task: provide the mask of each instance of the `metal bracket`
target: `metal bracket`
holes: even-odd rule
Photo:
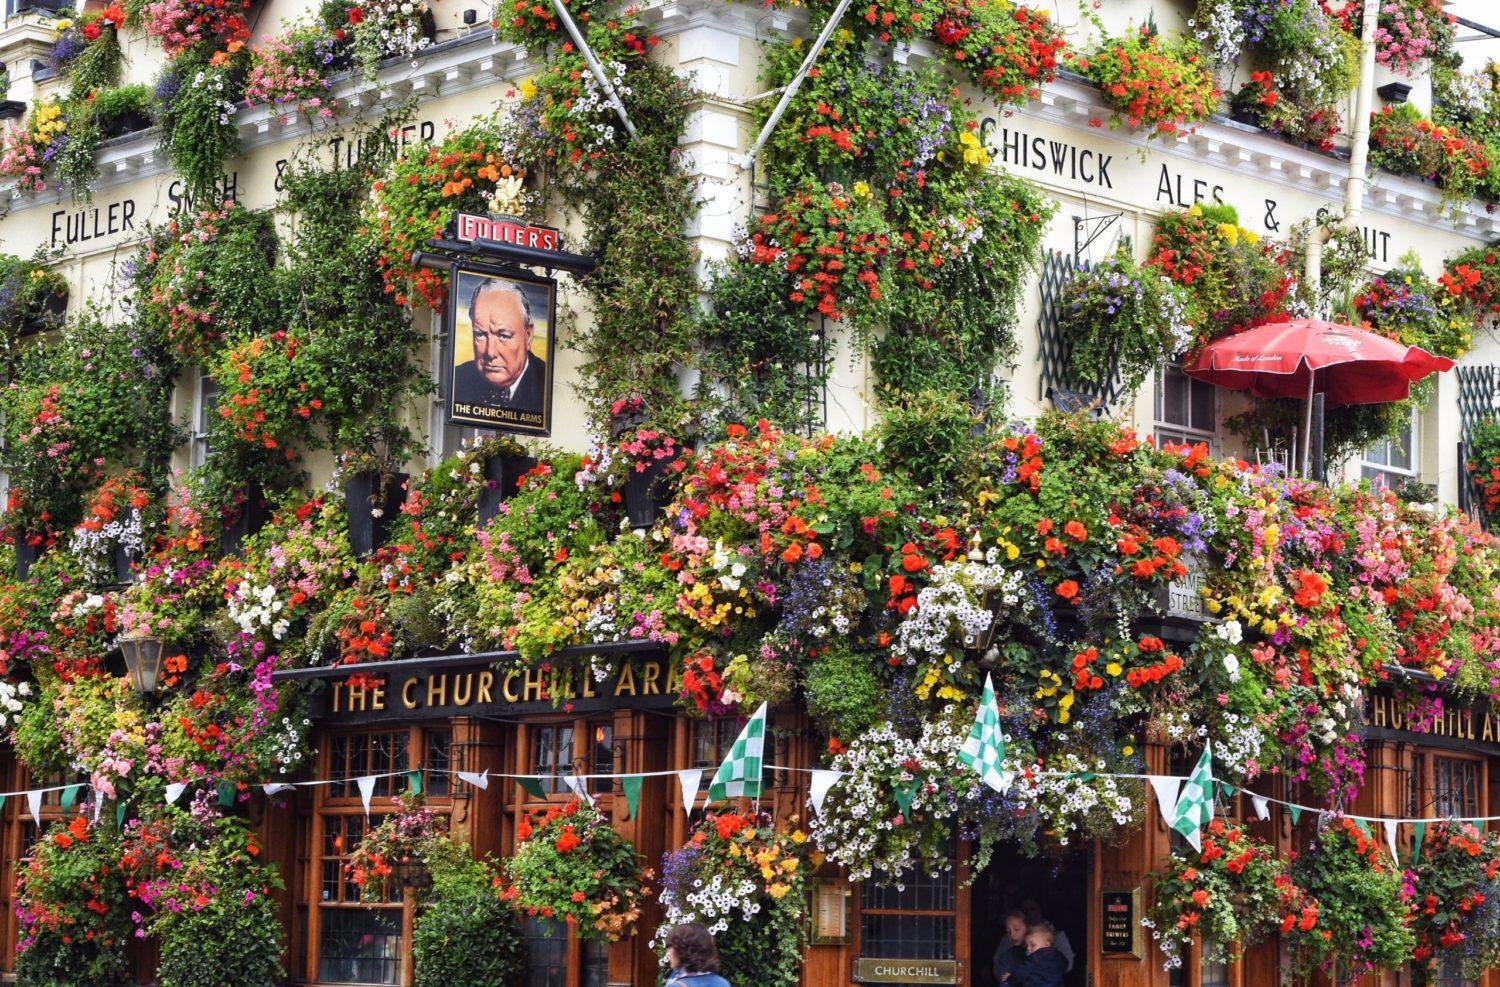
[[[1084,252],[1090,248],[1099,238],[1122,218],[1123,213],[1115,213],[1098,217],[1073,217],[1075,240],[1075,258],[1082,261]]]

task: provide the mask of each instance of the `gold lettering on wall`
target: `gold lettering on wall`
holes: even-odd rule
[[[453,704],[461,707],[469,705],[473,697],[473,673],[466,673],[455,676],[453,692]]]
[[[407,709],[413,709],[417,708],[417,701],[415,694],[420,680],[412,678],[405,681],[402,686],[402,690],[401,694],[403,707]]]
[[[477,695],[475,700],[477,704],[489,704],[493,702],[492,689],[494,682],[494,673],[485,669],[479,676]]]
[[[502,695],[506,702],[512,703],[516,703],[520,701],[520,697],[515,690],[515,683],[519,676],[519,672],[511,671],[506,674],[502,683]]]
[[[441,674],[429,677],[427,685],[426,698],[426,705],[430,707],[446,705],[448,675]]]

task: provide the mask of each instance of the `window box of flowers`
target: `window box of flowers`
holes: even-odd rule
[[[356,557],[367,556],[384,544],[406,498],[408,474],[393,470],[377,456],[348,454],[341,461],[344,496],[350,543]]]
[[[225,556],[238,554],[245,539],[258,532],[270,518],[270,507],[263,488],[258,484],[250,484],[236,495],[233,503],[225,508],[221,515],[221,545]]]
[[[478,507],[478,520],[481,528],[499,513],[501,504],[519,492],[523,477],[537,465],[537,460],[528,454],[519,443],[507,437],[501,437],[493,441],[493,451],[485,456],[483,465],[485,486],[481,491]]]

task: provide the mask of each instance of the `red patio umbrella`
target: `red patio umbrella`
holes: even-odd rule
[[[1411,384],[1434,372],[1452,369],[1454,361],[1414,346],[1407,346],[1370,331],[1315,318],[1268,324],[1216,340],[1204,347],[1184,372],[1192,377],[1264,398],[1301,398],[1307,401],[1304,436],[1310,433],[1314,394],[1322,393],[1327,406],[1382,403],[1408,398]],[[1304,470],[1308,444],[1304,437]]]

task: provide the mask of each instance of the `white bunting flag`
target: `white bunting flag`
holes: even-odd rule
[[[358,787],[366,816],[368,817],[370,810],[370,806],[376,780],[376,776],[364,776],[356,779],[356,783]]]
[[[704,768],[679,770],[677,775],[681,791],[684,809],[690,816],[695,804],[697,794],[701,784]]]
[[[268,796],[273,796],[285,792],[295,791],[295,786],[287,783],[267,783],[262,786],[264,793]]]
[[[1171,776],[1149,775],[1149,781],[1156,795],[1163,820],[1170,827],[1175,820],[1175,809],[1179,792],[1183,779]]]
[[[181,797],[187,786],[185,783],[169,783],[166,787],[165,798],[166,804],[173,805]]]
[[[1399,856],[1397,846],[1397,823],[1391,820],[1387,820],[1382,823],[1388,846],[1392,854],[1393,858],[1399,861]]]
[[[473,786],[482,790],[487,790],[488,786],[488,769],[486,768],[483,772],[479,773],[460,771],[456,772],[459,779]]]
[[[565,775],[563,779],[564,785],[578,797],[593,806],[595,802],[594,798],[588,791],[586,780],[572,775]]]
[[[41,806],[44,793],[39,790],[25,792],[29,810],[37,826],[40,827],[42,823],[41,816]]]
[[[842,776],[842,772],[823,769],[812,769],[808,801],[820,816],[826,795],[830,789]]]
[[[1251,800],[1258,820],[1264,821],[1269,818],[1269,814],[1268,799],[1263,796],[1251,795]]]

